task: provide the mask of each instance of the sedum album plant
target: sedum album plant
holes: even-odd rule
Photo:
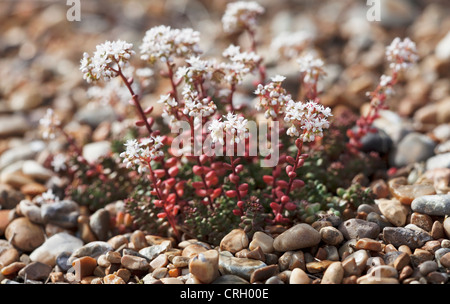
[[[217,244],[224,235],[233,228],[240,227],[250,234],[272,225],[289,225],[304,221],[308,222],[330,214],[339,215],[347,208],[355,208],[362,203],[369,203],[372,198],[369,190],[352,185],[352,170],[368,168],[367,157],[351,155],[345,143],[350,137],[348,145],[358,149],[358,141],[376,117],[376,113],[382,106],[387,93],[397,80],[397,73],[415,60],[413,42],[395,40],[388,50],[388,58],[392,62],[393,76],[382,76],[382,84],[372,93],[374,114],[358,120],[357,126],[364,129],[357,132],[349,131],[354,121],[338,124],[340,118],[333,119],[331,109],[322,105],[317,84],[324,75],[324,61],[312,52],[292,52],[298,56],[300,86],[302,90],[301,100],[294,100],[283,86],[286,77],[276,74],[266,83],[266,70],[262,58],[257,52],[257,18],[264,13],[264,8],[255,2],[242,2],[228,3],[222,21],[225,33],[246,33],[250,39],[250,50],[234,44],[224,49],[221,58],[206,58],[199,46],[200,33],[190,28],[178,29],[162,25],[151,28],[146,32],[139,49],[139,57],[132,44],[121,40],[105,42],[97,46],[93,54],[84,53],[79,67],[87,83],[109,82],[113,79],[120,79],[129,93],[131,106],[136,112],[133,136],[125,139],[113,170],[126,177],[127,195],[125,199],[128,212],[127,224],[132,220],[137,227],[153,233],[171,235],[178,239],[184,234]],[[143,106],[141,96],[134,82],[142,69],[133,69],[133,62],[140,59],[152,71],[151,75],[167,78],[170,88],[148,107]],[[255,102],[253,107],[236,106],[235,95],[246,78],[253,78],[255,87],[252,93]],[[74,153],[85,166],[79,166],[78,179],[82,181],[87,173],[101,176],[101,165],[83,162],[81,150],[74,145]],[[50,110],[42,121],[46,137],[51,138],[55,127],[60,129],[60,122],[54,119]],[[271,166],[262,165],[269,159],[275,159]],[[156,108],[160,108],[160,115],[152,115]],[[260,153],[262,142],[267,153]],[[66,136],[68,142],[73,144],[72,138]]]

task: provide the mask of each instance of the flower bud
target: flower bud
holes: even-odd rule
[[[290,202],[286,203],[285,207],[284,205],[285,209],[286,209],[290,211],[292,211],[296,209],[297,207],[294,203]]]
[[[171,177],[175,177],[179,172],[179,168],[174,166],[175,167],[171,167],[168,171],[168,172]]]
[[[234,190],[229,190],[225,192],[225,195],[230,198],[233,198],[237,196],[237,192]]]
[[[263,181],[267,184],[272,184],[273,182],[273,176],[265,175],[263,177]]]

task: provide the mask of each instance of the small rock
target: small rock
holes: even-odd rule
[[[427,159],[426,164],[426,169],[428,170],[432,170],[438,168],[450,168],[450,152],[446,152],[448,153],[439,154],[434,156]]]
[[[339,230],[347,240],[352,239],[364,238],[368,238],[375,239],[380,232],[380,227],[375,223],[360,219],[349,219],[344,222],[339,226]]]
[[[67,272],[72,266],[70,259],[72,253],[70,252],[61,252],[56,258],[56,264],[62,271]]]
[[[421,274],[424,276],[428,275],[429,273],[437,270],[438,268],[438,264],[434,261],[425,261],[418,266],[418,268]]]
[[[150,269],[154,269],[152,270],[159,268],[164,267],[168,264],[168,260],[167,255],[163,254],[161,254],[159,255],[149,263],[150,267]]]
[[[370,187],[375,196],[379,199],[388,197],[390,192],[387,184],[384,180],[380,179],[375,181],[370,185]],[[370,212],[366,212],[367,214]]]
[[[393,266],[397,271],[401,271],[404,267],[410,264],[411,260],[410,255],[407,253],[402,252],[394,261]]]
[[[441,267],[442,266],[440,262],[441,258],[445,255],[450,252],[450,248],[440,248],[435,252],[434,257],[437,262],[439,267]]]
[[[335,262],[331,264],[330,264],[324,273],[323,278],[322,276],[321,284],[341,284],[342,281],[344,276],[344,269],[341,263],[342,262]]]
[[[111,263],[121,263],[121,254],[119,252],[113,251],[107,251],[105,255],[107,260]]]
[[[410,223],[415,225],[423,229],[428,232],[430,232],[432,228],[433,222],[433,221],[430,216],[426,214],[422,214],[417,212],[414,212],[411,214]]]
[[[367,276],[371,276],[379,278],[398,278],[398,272],[393,266],[385,265],[378,265],[373,267],[372,267],[368,270],[367,275]]]
[[[306,264],[304,254],[302,251],[286,251],[278,260],[278,264],[280,268],[281,271],[288,270],[292,270],[296,268],[300,268],[304,270],[306,270]]]
[[[15,247],[23,251],[27,252],[31,252],[42,244],[45,240],[45,234],[41,226],[37,225],[33,223],[23,216],[12,221],[7,227],[5,231],[5,238],[9,240]]]
[[[321,237],[322,241],[329,245],[336,246],[343,242],[344,238],[343,234],[337,229],[335,227],[330,226],[321,228],[319,232]]]
[[[188,266],[189,264],[190,259],[189,257],[181,256],[175,256],[174,258],[173,256],[172,263],[173,265],[178,268],[183,268]]]
[[[386,218],[390,223],[398,227],[405,225],[408,213],[408,209],[399,201],[395,199],[391,200],[384,199],[375,200],[378,206],[380,211]]]
[[[363,249],[371,251],[380,252],[382,249],[382,244],[379,242],[375,240],[367,238],[362,238],[358,240],[357,241],[355,247],[357,250]]]
[[[389,188],[393,196],[403,204],[407,205],[411,205],[412,201],[417,198],[428,195],[432,195],[436,193],[433,184],[430,183],[409,185],[406,178],[402,177],[392,179],[388,182]]]
[[[450,238],[450,217],[448,217],[444,220],[443,225],[444,232],[448,238]]]
[[[265,281],[265,284],[286,284],[279,278],[277,277],[279,276],[273,276],[269,278]]]
[[[302,224],[298,224],[290,228],[276,237],[273,244],[275,250],[282,252],[292,250],[296,250],[304,248],[312,247],[320,243],[321,239],[320,233],[308,224]]]
[[[299,268],[294,268],[296,269],[293,269],[289,279],[289,284],[309,284],[311,283],[311,279],[308,276],[305,271]]]
[[[401,139],[396,148],[393,152],[391,156],[391,165],[397,167],[401,167],[423,161],[425,161],[434,155],[434,150],[436,143],[426,135],[416,132],[411,132]]]
[[[82,156],[83,154],[83,156],[88,162],[93,163],[97,162],[101,157],[108,156],[111,152],[111,143],[108,141],[101,141],[99,142],[95,142],[89,143],[83,146]]]
[[[80,281],[85,277],[89,276],[93,274],[94,270],[97,266],[97,262],[94,258],[87,256],[86,256],[79,258],[75,259],[72,263],[72,267],[74,268],[75,272],[75,279],[76,281]]]
[[[139,230],[134,230],[130,237],[130,238],[131,243],[133,244],[133,248],[138,251],[146,247],[148,247],[148,245],[147,241],[145,237],[145,233],[143,231]]]
[[[449,252],[445,254],[439,259],[441,260],[439,260],[442,266],[449,269],[450,267],[450,252]]]
[[[32,183],[28,183],[20,187],[20,191],[27,196],[29,196],[34,197],[43,193],[47,191],[47,187],[39,183],[33,182]]]
[[[14,262],[10,264],[9,265],[2,268],[1,269],[1,274],[5,276],[10,276],[15,274],[19,271],[26,266],[26,264],[22,262]]]
[[[368,258],[369,260],[369,255],[366,250],[358,250],[353,253],[349,255],[344,259],[342,263],[345,271],[348,271],[350,275],[351,274],[360,275],[364,270],[367,264]],[[352,259],[354,259],[356,267],[356,269],[354,269],[354,267],[350,261],[348,268],[346,265],[349,262],[347,261]]]
[[[426,195],[416,198],[411,204],[411,209],[415,212],[421,213],[429,215],[442,216],[450,215],[450,194],[439,194],[437,195]]]
[[[261,282],[278,273],[279,271],[278,265],[267,265],[269,266],[262,267],[255,270],[251,275],[250,279],[250,283]]]
[[[169,277],[170,278],[165,277],[167,278],[162,278],[160,279],[163,284],[183,284],[185,283],[181,280],[177,278]]]
[[[224,251],[228,251],[234,254],[235,253],[245,248],[249,245],[249,241],[247,236],[244,230],[242,229],[233,229],[232,231],[228,233],[225,237],[223,237],[220,243],[220,250]]]
[[[20,213],[26,217],[32,222],[38,224],[43,224],[44,220],[42,219],[41,210],[39,206],[28,200],[22,200],[19,204]]]
[[[78,223],[77,219],[80,214],[80,210],[79,206],[76,202],[69,200],[64,200],[60,201],[56,201],[50,204],[45,204],[41,206],[41,215],[43,220],[47,223],[51,223],[57,225],[61,227],[70,229],[77,227]]]
[[[272,253],[274,249],[273,246],[274,239],[269,235],[263,232],[259,231],[258,231],[254,233],[252,240],[249,245],[249,249],[252,250],[256,248],[256,247],[260,247],[263,252],[266,253]]]
[[[445,234],[443,224],[438,221],[434,221],[433,225],[432,226],[431,231],[430,233],[433,238],[433,239],[437,239],[444,238],[445,236]]]
[[[72,255],[71,254],[71,259],[79,258],[80,257],[89,256],[93,258],[97,258],[101,255],[114,250],[111,246],[111,245],[106,242],[100,241],[96,241],[94,242],[88,243],[74,251]]]
[[[383,229],[383,238],[385,242],[393,245],[396,247],[403,245],[405,245],[412,249],[418,248],[424,245],[428,241],[432,239],[429,234],[411,229],[400,227],[387,227]]]
[[[25,197],[21,192],[15,189],[11,186],[7,184],[0,184],[0,205],[1,209],[12,209],[16,207],[16,205],[20,203]]]
[[[145,271],[149,269],[149,265],[148,261],[144,258],[139,257],[137,256],[127,255],[123,255],[121,259],[121,264],[126,268],[133,271]]]
[[[0,115],[0,138],[4,137],[17,136],[23,135],[23,134],[30,129],[30,125],[28,121],[24,115],[16,114],[18,115]]]
[[[219,253],[215,250],[210,250],[200,253],[189,261],[189,269],[190,273],[203,283],[208,284],[214,281],[219,275]]]
[[[110,212],[103,208],[100,208],[90,216],[89,221],[89,225],[96,237],[98,241],[106,241],[108,236],[108,233],[110,229]]]
[[[144,249],[139,250],[139,253],[144,256],[150,260],[152,260],[158,256],[159,254],[163,253],[169,249],[170,247],[171,249],[171,242],[169,241],[163,241],[162,243],[158,245],[153,245],[148,247],[142,248]]]
[[[124,235],[119,234],[114,236],[109,239],[108,239],[107,243],[115,250],[116,250],[123,246],[128,245],[129,242],[127,237]]]
[[[233,274],[241,277],[248,281],[249,281],[252,273],[257,269],[262,267],[267,266],[264,262],[257,260],[250,259],[244,258],[238,258],[231,256],[225,255],[222,251],[219,255],[219,270],[221,274]]]
[[[5,267],[15,262],[19,261],[19,252],[13,247],[9,247],[9,248],[2,250],[0,250],[0,268],[3,267]]]
[[[428,283],[435,284],[445,284],[448,280],[448,274],[446,273],[441,272],[437,271],[432,271],[434,272],[430,272],[426,277]]]
[[[45,181],[49,180],[53,175],[53,171],[50,170],[42,166],[41,164],[34,160],[25,160],[22,167],[22,172],[36,180]]]
[[[46,264],[38,262],[32,262],[20,270],[18,274],[21,278],[28,280],[33,280],[37,281],[46,280],[49,276],[53,268]]]
[[[124,280],[119,276],[114,274],[110,274],[103,277],[103,283],[106,284],[126,284]]]
[[[61,232],[50,237],[51,238],[46,239],[44,243],[33,251],[30,255],[30,259],[33,261],[38,261],[46,264],[53,267],[56,263],[56,259],[62,252],[66,252],[71,253],[75,251],[83,246],[83,242],[78,238],[71,235],[65,232]]]

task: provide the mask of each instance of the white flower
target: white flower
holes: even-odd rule
[[[133,44],[120,40],[115,41],[107,41],[103,44],[97,45],[96,50],[92,56],[85,52],[80,63],[80,70],[84,73],[83,78],[89,83],[100,79],[109,80],[112,78],[117,76],[117,70],[126,67],[131,57],[135,52],[132,50]]]
[[[397,36],[392,42],[386,49],[386,58],[390,63],[390,67],[395,70],[398,71],[404,70],[408,68],[417,61],[419,57],[418,57],[416,48],[416,44],[407,37],[403,41]]]
[[[323,136],[323,130],[329,128],[329,123],[327,117],[332,116],[330,107],[325,107],[313,101],[308,101],[307,103],[297,102],[292,100],[287,103],[286,107],[285,122],[292,124],[287,131],[287,135],[297,137],[301,139],[305,142],[309,142],[314,141],[316,136]]]
[[[201,123],[203,117],[208,117],[214,114],[217,109],[215,103],[211,100],[207,98],[200,99],[197,91],[193,91],[191,86],[186,85],[183,90],[182,94],[184,101],[184,105],[183,114],[187,115],[194,118],[194,124],[198,124]]]
[[[317,83],[318,78],[325,74],[324,70],[322,68],[324,64],[324,63],[320,58],[316,58],[312,53],[309,53],[299,58],[297,61],[300,66],[300,72],[304,73],[304,77],[303,81],[306,83],[313,84]]]
[[[231,137],[230,143],[232,144],[241,142],[245,140],[249,135],[247,126],[248,120],[243,117],[232,113],[228,113],[227,116],[223,115],[224,121],[216,120],[218,119],[213,120],[208,129],[211,133],[212,142],[216,142],[219,141],[223,146],[224,142],[224,137]]]
[[[284,113],[286,103],[291,100],[291,95],[287,93],[285,89],[281,87],[281,83],[285,80],[285,76],[278,75],[272,78],[272,82],[264,86],[261,84],[258,85],[254,93],[255,95],[260,96],[255,106],[258,111],[265,111],[265,118],[277,118],[279,115]]]
[[[250,1],[239,1],[227,4],[226,10],[222,18],[223,27],[225,32],[229,33],[237,31],[243,29],[254,29],[256,25],[256,16],[261,15],[266,11],[263,7],[256,2]]]
[[[152,28],[147,31],[143,39],[143,43],[140,47],[141,55],[141,59],[150,62],[151,64],[158,60],[165,62],[172,62],[175,57],[185,57],[202,53],[198,45],[200,38],[200,33],[191,28],[173,29],[168,26],[161,25]]]
[[[143,139],[139,142],[135,139],[128,140],[124,145],[126,146],[126,150],[120,154],[120,157],[124,158],[123,163],[125,163],[127,168],[136,167],[139,173],[148,172],[148,167],[150,162],[155,159],[164,155],[163,151],[161,151],[162,146],[163,148],[162,138],[160,135],[155,137],[151,136],[151,137]]]
[[[67,169],[67,164],[66,166],[67,159],[65,155],[61,153],[54,155],[52,162],[51,163],[54,171],[57,172]]]
[[[54,109],[48,108],[45,115],[39,121],[40,126],[42,133],[42,137],[45,139],[54,139],[56,136],[56,132],[60,125],[61,125],[61,121],[58,119],[53,110]]]
[[[225,75],[224,77],[226,82],[238,84],[242,83],[244,76],[249,73],[253,72],[258,65],[261,60],[260,56],[253,52],[241,52],[240,47],[232,44],[221,54],[226,58],[227,58],[232,62],[222,63],[218,67],[223,71]]]
[[[310,44],[314,37],[310,31],[302,30],[294,33],[284,32],[280,34],[275,38],[271,44],[271,48],[275,51],[281,56],[287,59],[295,58]]]
[[[59,200],[59,197],[58,197],[54,194],[52,189],[48,189],[47,191],[42,193],[34,198],[33,201],[39,204],[39,205],[51,203],[60,201]]]

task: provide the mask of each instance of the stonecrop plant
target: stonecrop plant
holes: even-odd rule
[[[272,74],[268,82],[263,59],[257,52],[257,18],[266,12],[258,3],[241,1],[228,4],[222,19],[224,33],[247,34],[250,40],[250,50],[233,43],[224,49],[221,58],[207,58],[199,46],[201,34],[190,28],[178,29],[163,25],[150,28],[146,33],[137,51],[133,44],[121,40],[107,41],[97,46],[93,54],[84,53],[79,67],[88,84],[120,80],[129,95],[129,106],[135,109],[133,136],[122,139],[122,150],[113,156],[117,163],[109,171],[119,172],[124,176],[127,196],[125,200],[128,213],[138,227],[156,233],[164,233],[181,239],[183,233],[215,243],[230,230],[239,226],[249,233],[264,229],[266,225],[290,225],[298,221],[310,221],[319,217],[319,213],[340,215],[345,208],[356,208],[358,204],[370,202],[371,194],[347,182],[353,178],[346,169],[356,166],[367,168],[367,158],[352,156],[348,151],[360,149],[360,138],[370,131],[373,122],[398,79],[398,73],[417,60],[414,42],[395,38],[386,52],[393,74],[389,76],[383,75],[378,87],[371,94],[371,110],[368,115],[357,120],[358,131],[351,131],[352,123],[336,125],[331,109],[321,104],[318,83],[325,75],[324,68],[325,62],[314,53],[306,50],[305,41],[311,42],[311,36],[301,35],[298,42],[285,45],[283,52],[297,58],[302,100],[295,100],[283,86],[286,76]],[[50,108],[41,122],[45,138],[54,139],[57,130],[64,135],[78,164],[78,175],[73,174],[73,179],[86,182],[86,175],[97,177],[105,184],[111,177],[104,174],[104,166],[86,161],[73,138],[66,133]],[[143,106],[141,93],[144,82],[134,82],[142,76],[167,78],[170,88],[148,107]],[[236,105],[234,96],[246,78],[253,79],[254,90],[248,93],[254,97],[254,106]],[[62,156],[55,156],[53,160],[61,168],[65,168]],[[140,59],[147,70],[133,68],[133,63]],[[83,200],[82,191],[67,193]],[[276,160],[269,166],[263,165],[267,159]],[[103,200],[96,208],[104,206],[109,200]],[[160,115],[152,116],[156,108],[160,109]]]

